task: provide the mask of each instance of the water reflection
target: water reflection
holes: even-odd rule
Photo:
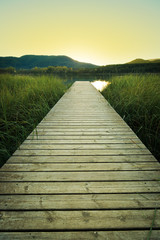
[[[112,84],[108,81],[97,80],[93,82],[90,83],[95,87],[95,88],[101,92],[102,91],[109,85]]]

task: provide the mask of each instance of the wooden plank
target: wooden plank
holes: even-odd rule
[[[69,127],[70,128],[82,127],[85,128],[89,127],[91,128],[95,127],[93,128],[103,127],[101,128],[110,127],[114,127],[112,126],[121,127],[128,127],[128,126],[125,122],[121,121],[122,122],[117,121],[115,122],[111,121],[107,121],[101,122],[103,121],[98,122],[92,121],[78,121],[80,122],[72,121],[74,122],[68,121],[43,121],[37,126],[41,127],[45,127],[60,128],[60,127],[65,128]]]
[[[73,112],[72,116],[71,114],[67,116],[62,114],[59,114],[59,115],[54,112],[53,111],[52,115],[50,114],[49,113],[45,119],[46,121],[50,121],[54,118],[55,121],[63,120],[64,121],[82,121],[80,120],[85,121],[91,121],[89,120],[96,121],[108,121],[106,120],[110,121],[114,118],[112,117],[116,118],[114,120],[119,122],[123,120],[122,119],[120,116],[116,116],[116,114],[111,115],[109,116],[107,112],[105,116],[99,115],[96,116],[96,115],[91,114],[87,116],[85,116],[82,114],[78,116]]]
[[[97,122],[96,120],[92,119],[85,120],[85,119],[76,120],[64,119],[59,118],[58,120],[53,118],[49,118],[45,117],[39,124],[40,125],[47,125],[58,126],[60,125],[65,126],[69,125],[70,126],[87,126],[85,125],[94,126],[99,126],[103,125],[107,126],[111,126],[115,125],[120,126],[128,126],[126,122],[125,122],[121,119],[116,120],[112,119],[101,119]]]
[[[136,135],[132,132],[115,131],[114,133],[111,131],[103,132],[105,131],[99,132],[100,131],[95,132],[85,131],[69,132],[61,131],[62,132],[50,131],[39,131],[33,130],[35,131],[31,134],[30,135],[31,137],[38,136],[72,136],[70,137],[75,136],[95,136],[99,135],[104,136],[114,136],[112,137],[122,135],[124,136],[122,137],[127,136],[129,137],[127,138],[131,138],[135,136]]]
[[[69,181],[73,182],[78,181],[82,182],[83,181],[136,181],[159,181],[160,179],[160,171],[96,171],[96,174],[93,170],[93,172],[88,171],[90,172],[38,172],[38,174],[35,174],[35,172],[1,172],[0,177],[0,181],[13,181],[11,182],[18,181],[45,181],[43,182],[52,181],[58,182],[61,181]]]
[[[54,129],[86,129],[84,130],[91,129],[99,129],[97,128],[103,129],[114,128],[114,126],[117,130],[120,129],[130,129],[126,124],[120,123],[111,123],[105,124],[101,123],[97,124],[93,123],[83,124],[73,124],[69,123],[71,124],[63,123],[64,124],[60,123],[59,124],[57,123],[56,125],[51,123],[47,124],[43,122],[41,123],[36,127],[39,129],[47,129],[45,128]]]
[[[109,118],[113,115],[112,114],[116,116],[115,120],[116,119],[121,119],[121,118],[111,107],[110,109],[107,105],[107,108],[104,108],[103,102],[102,104],[97,103],[97,99],[95,103],[90,103],[93,105],[88,105],[84,103],[80,105],[79,105],[78,101],[82,101],[80,99],[76,99],[72,94],[72,96],[70,100],[71,101],[73,100],[77,102],[77,106],[76,107],[74,106],[69,102],[65,102],[65,106],[60,105],[55,108],[53,112],[52,109],[47,116],[48,117],[54,116],[52,115],[55,114],[55,116],[64,115],[62,116],[67,116],[69,117],[74,115],[76,117],[80,115],[82,116],[86,116],[87,117],[92,115],[98,117],[105,117]],[[99,109],[92,106],[95,104],[99,104],[96,106],[99,106],[100,110],[97,110]],[[88,101],[92,101],[90,97],[85,99]],[[86,108],[86,109],[84,108],[85,106]]]
[[[0,236],[0,240],[18,240],[16,239],[23,240],[29,240],[33,239],[46,240],[76,240],[74,239],[81,240],[100,240],[104,239],[111,240],[118,240],[122,239],[131,240],[135,239],[138,240],[146,240],[148,236],[149,232],[149,230],[138,230],[140,231],[134,230],[126,231],[122,231],[118,230],[120,231],[81,231],[67,232],[63,231],[59,232],[1,232]],[[160,240],[160,230],[152,230],[152,234],[151,235],[150,240]]]
[[[88,126],[90,125],[86,126],[64,126],[58,125],[60,126],[53,126],[51,125],[47,126],[45,125],[41,126],[43,125],[38,125],[36,128],[37,130],[42,131],[44,130],[49,131],[54,131],[52,130],[58,131],[62,131],[62,129],[66,131],[87,131],[85,130],[94,131],[98,130],[101,131],[105,131],[109,129],[109,130],[113,129],[113,131],[115,130],[120,131],[118,130],[131,131],[131,129],[127,126],[116,126],[118,125],[110,126],[101,126],[103,125],[97,126]]]
[[[65,195],[0,195],[0,200],[1,204],[0,206],[0,210],[44,210],[48,209],[53,210],[65,210],[88,209],[86,210],[93,209],[134,209],[141,208],[139,209],[154,208],[160,208],[160,193],[154,193],[150,194],[142,193],[140,194],[87,194]]]
[[[116,130],[114,134],[112,131],[104,132],[97,132],[99,131],[95,132],[84,131],[82,132],[83,131],[75,132],[69,132],[61,131],[63,132],[50,131],[46,132],[48,131],[36,131],[35,129],[34,133],[30,134],[31,137],[38,136],[61,136],[61,138],[64,136],[70,136],[71,139],[73,135],[74,136],[99,136],[97,135],[106,136],[114,136],[112,137],[122,135],[124,136],[122,137],[127,136],[129,138],[130,138],[134,137],[134,133],[132,132],[126,132],[120,131],[122,132],[117,131]]]
[[[34,139],[30,140],[28,139],[23,142],[23,144],[55,144],[87,144],[95,144],[93,145],[100,144],[141,144],[141,142],[140,140],[135,138],[136,139],[128,139],[118,138],[116,139],[108,139],[104,140],[98,139],[100,140],[88,139],[77,139],[73,140],[63,139],[53,139],[49,140],[45,139],[41,140],[42,139],[36,140]]]
[[[69,144],[55,144],[57,145],[51,144],[22,144],[19,148],[19,149],[24,150],[37,150],[41,149],[48,150],[58,150],[60,149],[65,150],[63,149],[72,150],[81,150],[85,149],[89,150],[92,149],[96,150],[100,149],[104,150],[105,149],[138,149],[138,148],[142,149],[146,149],[146,147],[141,143],[133,144],[134,143],[130,144],[73,144],[75,145]]]
[[[68,129],[70,128],[66,129],[62,129],[56,128],[58,129],[50,128],[41,128],[37,127],[32,134],[36,132],[37,133],[38,131],[38,134],[42,134],[42,133],[46,134],[51,132],[52,133],[67,133],[65,134],[69,133],[73,134],[78,133],[76,134],[85,133],[83,132],[93,134],[93,133],[95,134],[100,133],[98,134],[112,133],[114,134],[115,133],[119,134],[123,132],[124,133],[132,133],[133,135],[133,131],[132,131],[128,128],[98,128],[92,129],[94,128],[85,128],[87,129],[82,128]]]
[[[105,182],[101,181],[102,182],[48,182],[0,182],[0,194],[55,194],[77,194],[84,193],[82,194],[103,193],[152,193],[160,193],[160,182],[158,181],[128,181],[130,182],[125,181]]]
[[[51,111],[46,118],[48,121],[48,119],[52,119],[54,116],[54,120],[60,120],[58,119],[64,120],[62,119],[69,120],[87,120],[91,120],[89,119],[95,120],[99,120],[97,119],[104,120],[109,120],[113,119],[113,117],[118,121],[122,120],[122,119],[116,112],[112,111],[113,112],[105,111],[104,106],[102,110],[106,112],[104,114],[100,113],[97,113],[96,110],[93,112],[89,111],[89,109],[88,108],[89,113],[85,115],[82,108],[82,112],[76,112],[73,108],[72,112],[65,113],[63,108],[62,111],[63,112]],[[68,109],[67,105],[66,108]],[[79,107],[78,104],[77,107]],[[90,101],[89,98],[88,100]],[[85,107],[84,105],[83,108]]]
[[[129,229],[127,228],[134,229],[139,229],[144,228],[149,230],[150,226],[151,226],[154,214],[154,210],[142,210],[141,211],[137,210],[116,210],[108,211],[110,210],[88,211],[28,211],[17,211],[15,216],[15,211],[0,211],[1,220],[0,218],[1,226],[1,230],[44,230],[61,230],[65,229],[72,230],[80,230],[107,229],[105,230],[114,229]],[[154,224],[154,228],[159,228],[160,222],[160,210],[157,210],[157,216]],[[99,221],[96,220],[99,219]]]
[[[33,155],[38,156],[42,155],[47,156],[47,155],[52,156],[58,155],[65,156],[74,156],[79,155],[84,156],[103,155],[131,155],[142,154],[140,155],[147,154],[151,154],[148,149],[139,149],[141,148],[133,149],[127,149],[123,148],[125,149],[109,149],[105,150],[101,149],[97,150],[96,149],[88,150],[87,149],[77,150],[65,149],[67,150],[33,150],[21,150],[21,149],[14,151],[16,152],[12,155],[20,156],[18,155],[23,155],[28,156],[26,155],[35,156]]]
[[[58,132],[64,131],[67,132],[85,132],[83,131],[88,132],[108,132],[112,131],[113,133],[116,132],[130,132],[128,133],[132,132],[133,134],[133,132],[130,128],[124,127],[110,126],[104,127],[100,126],[102,127],[83,127],[79,126],[73,127],[63,127],[59,126],[61,127],[44,126],[37,126],[36,129],[36,131],[41,132],[49,132],[47,131]]]
[[[143,170],[141,171],[150,170],[160,170],[160,164],[157,162],[151,162],[131,163],[81,163],[58,163],[60,164],[54,163],[26,163],[26,164],[22,162],[21,164],[15,163],[9,164],[9,163],[4,165],[0,170],[1,171],[12,171],[10,172],[18,171],[22,171],[26,172],[35,171],[33,172],[40,171],[44,172],[49,171],[125,171],[127,170],[132,171]]]
[[[91,140],[100,140],[121,139],[129,139],[133,140],[133,141],[138,139],[138,137],[136,135],[132,134],[133,135],[127,134],[121,135],[121,136],[117,134],[111,135],[88,135],[90,134],[84,135],[39,135],[33,134],[35,135],[29,135],[27,138],[27,140],[39,140],[43,139],[52,140]]]
[[[92,106],[86,106],[87,108],[85,111],[84,107],[84,103],[83,105],[79,105],[78,103],[79,99],[76,99],[73,95],[72,98],[69,100],[71,101],[73,100],[77,102],[77,108],[79,108],[78,112],[77,109],[68,102],[68,105],[66,101],[65,107],[59,105],[58,107],[54,109],[54,111],[51,110],[48,114],[47,116],[48,118],[52,118],[54,114],[55,117],[63,116],[64,117],[77,117],[77,120],[79,116],[90,117],[92,114],[93,116],[94,117],[100,118],[102,117],[106,117],[109,119],[110,119],[112,114],[117,116],[117,119],[120,119],[120,116],[116,115],[116,113],[110,109],[107,110],[102,107],[104,106],[98,106],[105,112],[99,111],[97,110],[92,108]],[[88,98],[85,100],[90,101],[92,100]]]
[[[154,155],[127,155],[107,156],[84,156],[86,155],[82,156],[25,156],[27,155],[21,156],[14,156],[14,155],[6,162],[9,163],[86,163],[84,162],[91,163],[103,163],[107,162],[109,163],[116,162],[116,163],[120,162],[124,163],[123,162],[129,163],[132,162],[157,162],[157,160],[152,156]]]

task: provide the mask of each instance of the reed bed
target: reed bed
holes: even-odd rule
[[[0,76],[0,165],[3,165],[5,162],[11,155],[19,146],[42,119],[66,91],[66,87],[61,79],[49,76],[23,76],[17,75],[5,74]]]
[[[133,130],[152,153],[160,162],[160,74],[129,74],[131,75],[117,76],[113,77],[109,80],[111,83],[102,93],[104,96],[112,106],[121,116]]]

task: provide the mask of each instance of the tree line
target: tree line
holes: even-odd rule
[[[128,64],[108,65],[99,67],[91,68],[84,68],[76,69],[70,68],[63,66],[49,66],[44,68],[36,67],[35,67],[31,69],[22,69],[18,70],[13,67],[4,68],[0,68],[0,73],[22,74],[45,75],[45,74],[50,75],[50,74],[55,75],[67,76],[78,75],[100,75],[115,74],[136,73],[159,73],[160,71],[160,63],[143,63],[139,64]]]

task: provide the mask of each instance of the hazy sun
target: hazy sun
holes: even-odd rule
[[[111,82],[106,81],[97,80],[91,83],[97,90],[101,91],[105,90],[103,89],[105,88],[112,83],[109,83]]]

